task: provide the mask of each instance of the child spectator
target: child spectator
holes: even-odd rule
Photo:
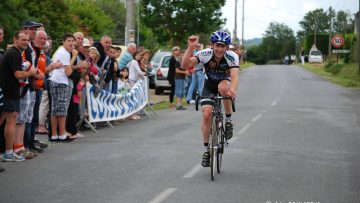
[[[129,69],[126,67],[124,67],[121,71],[120,77],[119,77],[120,79],[118,81],[118,93],[120,94],[124,94],[128,92],[130,88],[130,84],[128,80],[129,74]]]

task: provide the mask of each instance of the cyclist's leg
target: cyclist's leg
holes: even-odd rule
[[[210,98],[210,94],[217,94],[217,86],[218,84],[213,82],[205,81],[205,83],[202,96],[201,103],[203,115],[201,124],[201,128],[204,146],[204,153],[202,157],[202,160],[201,165],[204,167],[209,167],[210,165],[209,141],[210,132],[212,116],[212,108],[213,102]]]
[[[201,129],[203,137],[203,142],[205,143],[209,143],[209,139],[211,123],[212,119],[212,105],[203,105],[202,108],[202,113],[203,113],[201,125]]]
[[[227,100],[223,100],[223,104],[225,112],[225,136],[227,139],[231,139],[233,135],[233,126],[231,118],[232,110],[231,100],[225,99]],[[230,89],[231,82],[227,80],[223,80],[219,83],[218,87],[220,94],[225,97],[230,96],[228,93],[228,92]]]

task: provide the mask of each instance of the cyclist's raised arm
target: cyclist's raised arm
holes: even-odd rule
[[[194,67],[198,62],[197,58],[192,56],[197,43],[198,43],[198,39],[197,37],[192,35],[188,39],[188,47],[182,59],[181,68],[183,69],[187,69],[189,67]]]

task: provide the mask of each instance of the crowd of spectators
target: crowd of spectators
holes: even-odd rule
[[[76,32],[72,34],[63,34],[62,43],[56,50],[52,45],[52,39],[48,35],[44,26],[40,23],[29,20],[24,22],[21,29],[15,33],[12,44],[8,45],[6,50],[0,49],[0,126],[0,151],[2,162],[16,162],[34,158],[49,145],[35,138],[35,134],[47,134],[49,142],[59,142],[66,143],[85,136],[79,132],[80,108],[81,100],[85,99],[85,83],[90,82],[98,92],[104,90],[113,93],[125,93],[142,77],[146,74],[146,69],[149,65],[150,52],[146,50],[138,52],[134,43],[128,44],[124,54],[120,59],[122,49],[118,46],[113,46],[111,36],[105,35],[95,44],[91,36],[86,36],[81,32]],[[0,44],[3,40],[4,30],[0,25]],[[139,115],[133,115],[131,119],[139,119]],[[4,170],[0,165],[0,172]]]

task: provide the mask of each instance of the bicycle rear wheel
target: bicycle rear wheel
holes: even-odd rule
[[[210,162],[211,176],[211,180],[214,180],[215,166],[215,161],[214,156],[217,150],[216,151],[217,145],[218,129],[216,119],[216,117],[213,117],[212,120],[211,132],[210,137]]]

